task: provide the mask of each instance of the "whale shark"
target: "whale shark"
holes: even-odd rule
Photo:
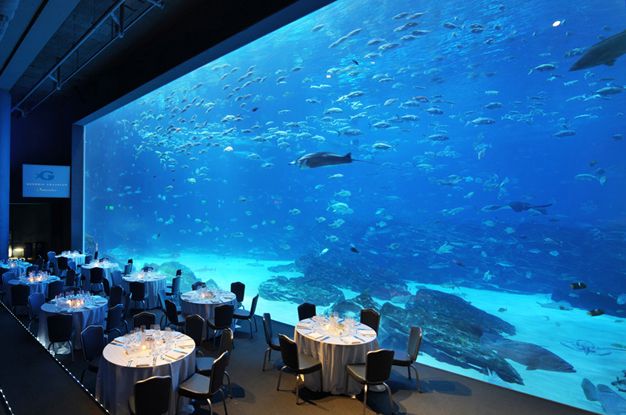
[[[619,57],[626,53],[626,30],[605,39],[592,46],[581,56],[579,60],[575,62],[569,70],[574,71],[590,68],[604,64],[605,65],[612,66]]]

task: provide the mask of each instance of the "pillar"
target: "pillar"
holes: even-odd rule
[[[0,90],[0,259],[4,259],[8,257],[9,238],[9,220],[10,186],[10,144],[11,138],[10,134],[11,102],[11,98],[9,92],[4,90]]]

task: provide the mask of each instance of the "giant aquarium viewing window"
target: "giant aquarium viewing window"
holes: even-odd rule
[[[271,312],[274,318],[294,325],[297,305],[305,301],[317,304],[319,312],[356,313],[362,307],[373,307],[383,313],[379,341],[383,347],[405,348],[409,325],[422,326],[425,336],[418,362],[599,413],[613,413],[626,400],[626,96],[626,58],[618,56],[626,50],[626,6],[623,1],[474,1],[418,2],[406,0],[368,1],[340,0],[216,60],[87,125],[85,141],[85,247],[122,263],[132,257],[136,265],[150,264],[173,277],[175,269],[183,269],[183,292],[197,279],[226,289],[233,280],[246,283],[246,304],[259,292],[258,313]],[[335,155],[302,156],[325,151]]]

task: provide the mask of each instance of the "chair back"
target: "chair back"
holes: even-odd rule
[[[215,327],[220,328],[227,328],[231,326],[233,318],[234,308],[232,305],[222,305],[215,308],[214,313],[214,323]]]
[[[71,341],[72,337],[73,322],[73,318],[72,314],[52,314],[47,317],[47,321],[48,337],[51,343]]]
[[[418,356],[422,340],[423,335],[423,331],[421,327],[412,326],[410,329],[410,332],[408,344],[408,348],[407,352],[412,362],[415,362]]]
[[[124,267],[124,275],[127,275],[132,273],[133,271],[133,260],[131,259],[129,259],[127,263]]]
[[[154,271],[154,267],[150,266],[144,266],[142,269],[142,271],[147,273],[148,272]]]
[[[393,350],[383,349],[372,351],[367,353],[365,373],[365,378],[368,383],[381,383],[387,380],[390,376],[392,367],[394,354]]]
[[[84,358],[89,362],[93,361],[101,356],[103,350],[105,345],[104,334],[104,327],[97,325],[90,325],[81,332],[81,341]]]
[[[381,315],[377,311],[371,308],[362,309],[360,315],[360,322],[370,327],[377,333],[379,328]]]
[[[165,290],[162,289],[158,291],[158,296],[159,302],[161,309],[165,314],[166,312],[166,305],[165,301],[166,299],[166,295]]]
[[[129,282],[129,290],[131,295],[131,299],[134,301],[141,301],[145,300],[146,288],[145,284],[143,282],[137,281],[133,281]]]
[[[109,309],[107,313],[106,322],[106,328],[107,334],[113,330],[118,329],[122,325],[123,321],[124,306],[121,304],[117,304]]]
[[[298,371],[299,369],[299,364],[297,344],[291,339],[283,334],[279,334],[279,340],[280,346],[282,359],[286,366],[293,370]]]
[[[223,377],[229,362],[229,357],[230,353],[228,351],[224,351],[218,358],[214,360],[211,372],[209,390],[209,394],[213,394],[219,390],[223,387]]]
[[[271,316],[270,313],[264,313],[263,316],[263,325],[265,337],[266,342],[269,347],[271,343],[273,335],[272,324]]]
[[[34,293],[29,295],[28,299],[28,303],[30,318],[33,319],[39,316],[40,311],[41,307],[45,302],[45,297],[43,293]]]
[[[93,267],[95,268],[91,268],[89,273],[90,277],[90,284],[100,284],[104,278],[104,272],[103,268],[97,267]]]
[[[90,264],[93,260],[93,255],[86,255],[85,257],[85,261],[84,263],[86,264]]]
[[[28,306],[28,301],[30,293],[30,286],[21,284],[15,285],[10,285],[11,297],[11,305],[15,307],[16,306]]]
[[[259,297],[259,294],[258,294],[253,297],[253,298],[250,309],[250,315],[252,318],[255,314],[258,301]]]
[[[104,278],[102,280],[103,288],[104,292],[107,297],[110,296],[110,284],[108,279]]]
[[[18,279],[18,275],[13,271],[7,271],[2,275],[2,279],[3,287],[7,287],[8,286],[8,282],[12,280]]]
[[[59,271],[58,264],[56,256],[56,254],[54,251],[50,251],[47,253],[48,261],[48,269],[52,271],[54,274],[58,276],[60,272]]]
[[[169,411],[170,399],[172,384],[172,378],[169,376],[155,376],[135,382],[134,389],[135,415],[147,415],[162,414]]]
[[[237,302],[242,303],[244,299],[245,291],[245,284],[241,282],[233,282],[230,287],[230,291],[234,293],[236,297]]]
[[[181,276],[177,276],[173,278],[172,283],[172,295],[175,296],[179,295],[180,293],[180,286],[182,277]]]
[[[76,272],[75,270],[70,268],[67,271],[65,282],[65,286],[68,287],[74,287],[76,284]]]
[[[49,262],[52,261],[56,261],[56,253],[53,251],[48,251],[47,253],[47,257]]]
[[[196,290],[203,287],[206,287],[206,283],[202,281],[197,281],[193,283],[191,287],[192,287],[192,290]]]
[[[114,285],[114,286],[110,288],[109,301],[108,305],[111,308],[120,304],[121,306],[124,293],[124,291],[122,287],[118,285]]]
[[[49,301],[53,299],[58,295],[62,293],[64,288],[65,282],[62,280],[57,280],[59,281],[54,281],[48,284],[47,291],[47,298]]]
[[[57,265],[60,271],[63,271],[68,269],[68,258],[66,257],[61,256],[56,258],[57,262]]]
[[[133,327],[136,328],[143,326],[147,329],[152,325],[156,323],[156,316],[152,313],[144,311],[138,314],[133,317]]]
[[[203,333],[205,322],[204,318],[199,315],[195,314],[186,317],[185,322],[185,331],[187,335],[193,339],[197,347],[201,346],[203,338]]]
[[[305,319],[314,317],[316,314],[316,308],[315,304],[307,303],[306,302],[298,306],[298,316],[300,321]]]
[[[26,275],[28,275],[32,272],[36,272],[39,271],[39,266],[37,265],[31,265],[26,268]]]
[[[227,328],[222,331],[219,345],[218,354],[221,354],[226,351],[232,353],[233,348],[234,336],[233,329]]]
[[[168,321],[172,324],[174,324],[178,322],[178,316],[176,304],[170,300],[165,300],[165,314]]]

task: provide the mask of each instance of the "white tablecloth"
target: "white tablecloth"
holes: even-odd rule
[[[37,338],[47,348],[49,343],[47,328],[47,317],[51,315],[63,313],[73,315],[73,324],[74,332],[72,341],[75,349],[82,349],[81,337],[81,333],[88,325],[97,325],[104,326],[108,307],[108,302],[105,298],[98,296],[94,296],[94,304],[87,307],[69,311],[66,309],[59,309],[56,304],[51,302],[43,304],[41,308],[39,326]]]
[[[294,336],[299,352],[309,355],[320,361],[322,365],[323,390],[335,394],[358,394],[361,389],[360,385],[351,378],[346,391],[346,364],[365,363],[367,352],[377,349],[378,345],[375,331],[363,324],[357,322],[352,332],[339,335],[328,330],[326,319],[317,316],[312,319],[304,319],[296,325]],[[306,387],[313,391],[320,391],[318,372],[304,376]]]
[[[175,332],[170,332],[168,341],[163,352],[157,359],[157,364],[153,365],[153,358],[148,352],[139,356],[127,353],[127,342],[130,335],[123,337],[119,337],[105,347],[97,375],[96,392],[96,398],[114,415],[124,415],[129,414],[128,399],[133,394],[135,382],[154,376],[172,376],[172,388],[170,398],[170,409],[168,414],[173,415],[177,413],[176,406],[178,386],[195,373],[195,347],[193,339],[181,333]],[[187,400],[181,400],[181,405],[185,404]],[[146,333],[152,333],[151,329]]]
[[[48,285],[51,282],[60,280],[60,278],[56,276],[49,276],[44,281],[31,283],[23,280],[25,279],[17,279],[9,281],[9,285],[18,285],[18,284],[30,286],[30,294],[39,293],[43,293],[45,297],[47,297]],[[12,305],[11,293],[11,289],[12,288],[8,287],[5,301],[8,305]]]
[[[146,273],[141,272],[137,273],[134,273],[128,276],[123,277],[125,291],[130,293],[130,287],[129,282],[141,282],[146,285],[147,307],[148,309],[159,308],[160,304],[158,294],[160,290],[166,290],[167,286],[167,276],[153,272],[148,272]]]
[[[113,286],[112,275],[111,277],[112,272],[119,269],[119,265],[116,263],[108,262],[106,261],[101,263],[97,261],[89,263],[91,264],[86,264],[81,267],[81,273],[85,278],[85,284],[89,285],[90,275],[90,270],[93,268],[102,268],[104,271],[104,276],[109,282],[110,286]]]

